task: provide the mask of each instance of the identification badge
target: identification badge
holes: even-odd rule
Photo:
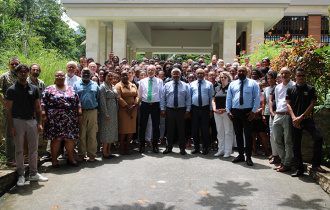
[[[31,90],[27,92],[31,95],[33,94],[33,91]]]
[[[305,91],[304,94],[306,97],[308,94],[308,92]]]

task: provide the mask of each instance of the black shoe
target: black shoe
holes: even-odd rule
[[[78,162],[74,163],[73,163],[67,159],[67,164],[68,166],[79,167],[79,166]]]
[[[232,163],[244,162],[245,160],[244,156],[239,156],[241,155],[238,156],[232,160]]]
[[[47,160],[51,158],[51,154],[48,152],[43,156],[41,157],[46,160]]]
[[[291,174],[292,177],[298,177],[304,175],[304,170],[298,169],[297,169],[295,173]]]
[[[315,166],[317,167],[312,167],[311,170],[322,173],[326,173],[328,172],[319,166]]]
[[[246,164],[249,166],[253,166],[253,163],[251,157],[248,157],[246,160]]]
[[[188,153],[184,150],[186,149],[180,149],[180,154],[182,155],[186,155]]]
[[[140,153],[144,153],[145,151],[145,147],[140,147],[139,152]]]
[[[208,150],[207,148],[203,148],[203,152],[202,153],[203,155],[207,155],[209,151]]]
[[[158,146],[154,146],[153,149],[154,154],[155,153],[159,153],[159,149]]]
[[[191,154],[196,154],[200,153],[200,150],[198,149],[193,149],[191,152]]]
[[[54,165],[51,166],[54,168],[59,168],[61,166],[58,164]]]
[[[163,155],[164,154],[172,153],[172,149],[168,148],[167,148],[163,151]]]

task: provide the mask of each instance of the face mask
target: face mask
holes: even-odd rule
[[[238,74],[238,78],[241,80],[244,80],[246,77],[246,75],[244,74]]]

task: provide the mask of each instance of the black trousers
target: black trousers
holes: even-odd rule
[[[217,139],[217,132],[216,125],[214,117],[210,119],[210,123],[211,137],[211,141],[216,141]]]
[[[192,138],[191,127],[191,118],[187,118],[186,120],[185,118],[185,137],[186,139],[190,139]]]
[[[209,116],[210,111],[210,107],[208,106],[199,107],[195,106],[192,105],[191,112],[192,131],[194,143],[194,148],[198,150],[200,149],[200,147],[199,128],[201,128],[201,132],[203,141],[203,148],[206,149],[209,147],[210,143],[210,133],[209,129],[210,115]]]
[[[139,135],[140,143],[140,147],[144,147],[145,145],[145,135],[146,127],[148,122],[149,114],[151,115],[153,132],[153,143],[152,141],[153,146],[157,146],[160,136],[160,131],[159,127],[160,123],[160,104],[159,102],[151,103],[142,102],[140,108],[140,128]]]
[[[179,148],[183,149],[186,147],[185,140],[185,121],[184,117],[186,108],[181,108],[175,109],[166,107],[166,112],[167,132],[167,147],[169,148],[173,148],[173,143],[176,138],[178,140]]]
[[[313,154],[311,162],[312,162],[312,166],[315,167],[320,166],[321,161],[322,157],[322,150],[323,138],[320,132],[313,119],[305,119],[301,122],[300,126],[301,124],[302,129],[295,128],[291,122],[292,130],[293,150],[294,156],[294,160],[296,169],[299,169],[304,170],[303,164],[303,160],[301,152],[301,142],[303,131],[304,130],[308,131],[312,137],[313,141],[314,141]]]
[[[245,141],[245,153],[247,157],[251,157],[252,153],[252,125],[253,125],[252,121],[248,121],[248,115],[247,115],[252,109],[253,108],[245,109],[237,109],[231,108],[231,112],[234,118],[233,119],[233,124],[235,132],[237,144],[239,155],[244,155],[244,144],[243,133],[244,131]]]

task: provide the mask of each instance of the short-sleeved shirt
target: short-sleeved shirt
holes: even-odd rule
[[[227,86],[223,88],[222,85],[218,85],[215,89],[214,96],[216,105],[216,109],[224,109],[226,106],[226,98],[229,85],[229,83]]]
[[[82,108],[83,109],[94,109],[98,108],[99,102],[99,87],[97,83],[93,81],[90,80],[88,84],[86,84],[82,81],[84,80],[80,80],[76,82],[73,87],[76,92],[78,93],[80,100]]]
[[[1,93],[4,98],[9,87],[15,84],[18,80],[18,78],[16,74],[10,71],[9,71],[5,73],[3,73],[0,77],[0,95]]]
[[[37,86],[39,94],[39,98],[41,99],[42,98],[42,94],[45,88],[45,85],[43,81],[39,79],[37,79],[37,84],[33,83],[30,77],[28,77],[27,82],[31,84]]]
[[[8,89],[5,100],[13,101],[12,112],[12,117],[15,118],[26,119],[30,119],[34,116],[35,106],[35,100],[39,99],[38,87],[28,83],[26,87],[20,83],[16,81],[15,85],[10,86]]]
[[[287,90],[286,100],[290,100],[292,104],[290,104],[295,115],[295,116],[299,116],[304,113],[309,106],[312,100],[316,100],[317,98],[316,91],[314,87],[310,85],[306,84],[302,85],[303,86],[296,85],[292,87]],[[313,112],[312,112],[307,116],[305,116],[305,120],[307,118],[313,118]]]
[[[275,88],[275,92],[274,92],[276,103],[277,109],[276,107],[276,112],[287,112],[288,110],[287,111],[286,93],[289,88],[294,86],[295,84],[296,83],[290,80],[290,82],[286,85],[283,84],[285,83],[278,84]]]

